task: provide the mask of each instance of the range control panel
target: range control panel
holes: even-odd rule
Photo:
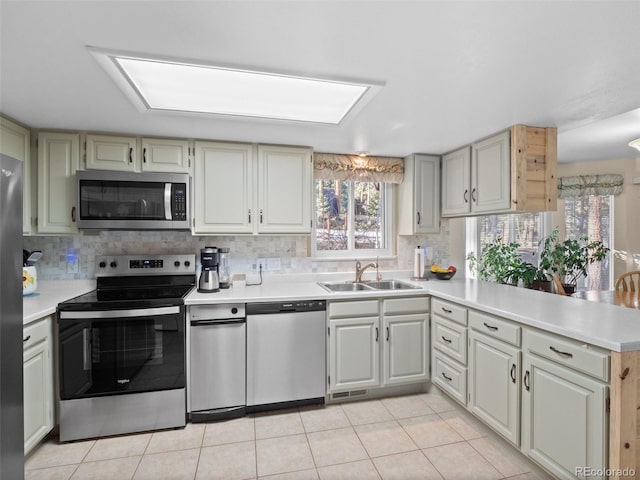
[[[143,254],[141,255],[123,255],[101,256],[96,256],[95,267],[96,277],[107,276],[140,275],[160,275],[183,274],[195,274],[196,264],[195,254],[161,255],[153,255]]]

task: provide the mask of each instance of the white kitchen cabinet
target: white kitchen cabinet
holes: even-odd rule
[[[469,333],[468,388],[468,409],[515,445],[520,445],[520,389],[521,353],[519,348],[512,346],[471,329]]]
[[[606,468],[608,463],[608,430],[609,416],[607,412],[609,365],[608,353],[576,341],[528,328],[524,336],[524,347],[522,389],[522,449],[529,456],[559,478],[586,478],[586,474],[576,475],[576,467],[586,467],[596,470]]]
[[[550,210],[555,210],[557,206],[557,180],[555,176],[557,160],[557,130],[553,128],[530,127],[522,125],[514,125],[509,129],[481,140],[443,156],[442,171],[442,216],[446,217],[511,212],[532,212]]]
[[[118,171],[128,171],[133,172],[137,171],[138,163],[137,140],[135,137],[100,135],[95,135],[91,134],[86,136],[86,169],[92,169]]]
[[[23,162],[23,234],[26,235],[32,233],[33,220],[32,219],[32,196],[31,173],[30,136],[29,130],[0,116],[0,152]]]
[[[429,349],[429,301],[427,297],[396,298],[382,299],[382,322],[384,329],[383,357],[383,376],[382,380],[384,385],[404,384],[427,381],[429,377],[429,364],[430,360]]]
[[[144,138],[140,140],[135,137],[88,134],[85,142],[86,152],[86,169],[92,169],[118,171],[140,172],[189,173],[189,141],[177,139]]]
[[[193,197],[194,225],[193,230],[195,234],[234,234],[253,233],[256,214],[254,203],[254,150],[252,145],[214,142],[195,142],[195,163]]]
[[[311,230],[312,167],[311,154],[311,149],[307,148],[274,146],[259,146],[257,151],[258,157],[258,218],[257,229],[258,233],[290,233],[309,234]]]
[[[468,309],[463,306],[447,301],[432,297],[431,304],[431,336],[433,343],[433,347],[431,351],[433,369],[432,382],[454,399],[463,405],[467,406],[467,381],[468,345],[467,341],[468,331]]]
[[[443,156],[443,215],[456,215],[474,213],[482,213],[508,210],[510,206],[510,132],[506,131],[463,148]]]
[[[25,326],[23,336],[23,383],[24,405],[24,450],[25,454],[29,453],[54,427],[53,415],[54,396],[53,387],[52,334],[53,317],[49,316]]]
[[[340,302],[329,302],[328,358],[330,375],[329,384],[329,391],[333,393],[422,382],[428,381],[429,375],[429,338],[428,325],[429,303],[427,296]]]
[[[190,169],[189,154],[189,142],[186,140],[172,139],[142,138],[141,143],[141,165],[140,170],[145,172],[184,173],[189,173]]]
[[[471,149],[468,145],[451,153],[442,156],[442,216],[450,216],[463,214],[467,214],[471,211],[470,195],[471,171]]]
[[[430,155],[415,154],[407,156],[404,160],[404,181],[399,185],[398,230],[399,235],[409,235],[431,233],[437,233],[440,229],[440,157]]]
[[[356,390],[379,386],[380,382],[379,353],[380,345],[379,317],[360,317],[329,320],[329,391],[334,392]]]
[[[260,146],[255,150],[254,145],[212,142],[196,142],[195,148],[194,199],[194,234],[308,234],[311,230],[311,203],[312,191],[311,150],[307,148],[275,146]]]
[[[38,233],[67,234],[74,234],[78,232],[76,225],[76,193],[75,174],[79,167],[79,135],[50,132],[40,132],[38,136]]]

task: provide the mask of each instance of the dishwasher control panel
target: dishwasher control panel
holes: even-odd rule
[[[305,300],[303,301],[281,302],[271,302],[249,303],[247,305],[247,315],[295,312],[301,312],[326,311],[326,300]]]
[[[199,305],[193,305],[189,307],[190,320],[201,320],[224,319],[244,318],[246,315],[245,303],[239,304],[221,304]]]

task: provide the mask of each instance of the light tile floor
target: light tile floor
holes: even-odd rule
[[[368,479],[401,480],[424,479],[486,479],[541,480],[549,478],[456,403],[437,393],[425,393],[391,398],[303,408],[254,415],[229,421],[205,424],[187,424],[187,428],[59,444],[56,438],[50,438],[31,454],[25,464],[25,479],[30,480],[211,480],[269,479],[298,480]]]

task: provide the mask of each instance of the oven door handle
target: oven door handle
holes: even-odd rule
[[[91,328],[83,328],[83,370],[87,371],[91,370],[92,366],[92,348],[90,338],[91,332]]]
[[[146,317],[151,316],[178,314],[180,313],[180,306],[171,306],[169,307],[147,308],[141,309],[119,310],[99,310],[77,311],[60,311],[59,316],[60,320],[73,319],[101,319],[124,318]]]
[[[164,198],[165,216],[165,220],[172,220],[171,198],[172,188],[172,183],[165,183]]]

